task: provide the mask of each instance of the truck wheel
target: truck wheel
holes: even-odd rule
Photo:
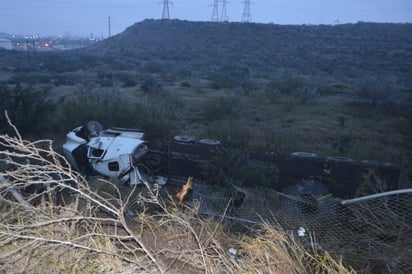
[[[318,199],[324,200],[321,198],[331,193],[330,192],[327,187],[322,183],[318,181],[310,179],[306,179],[292,184],[283,190],[284,193],[288,195],[282,199],[281,206],[283,210],[289,214],[293,214],[296,210],[302,213],[308,213],[317,211],[321,211],[325,213],[334,210],[329,204],[325,204],[324,201],[318,201]],[[288,196],[296,197],[296,199],[290,198]]]
[[[182,143],[193,143],[195,140],[195,136],[189,135],[178,135],[174,137],[174,141]]]
[[[291,153],[291,158],[300,159],[316,159],[320,157],[318,155],[314,153],[302,152],[295,152]]]
[[[364,160],[360,162],[362,163],[361,164],[365,166],[372,167],[393,167],[394,165],[390,163],[386,162],[379,161],[373,160]]]
[[[354,160],[350,158],[343,157],[337,156],[329,156],[325,158],[327,162],[342,163],[354,163]]]
[[[217,146],[221,144],[221,142],[217,140],[211,139],[202,139],[198,141],[199,144],[206,145],[210,145]]]
[[[101,124],[99,122],[95,121],[88,121],[85,126],[86,135],[88,138],[92,137],[96,137],[99,135],[103,128]]]
[[[290,185],[283,190],[283,192],[289,195],[298,196],[307,193],[309,193],[316,197],[318,197],[326,195],[330,193],[326,186],[322,183],[319,181],[311,179],[304,179],[302,180],[294,183]]]

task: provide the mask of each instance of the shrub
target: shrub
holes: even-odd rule
[[[79,85],[76,92],[69,97],[63,97],[59,103],[59,111],[54,117],[54,121],[52,131],[55,132],[65,133],[74,127],[85,123],[90,120],[96,120],[102,123],[105,128],[114,126],[118,127],[135,128],[140,128],[145,130],[151,143],[159,143],[169,137],[173,127],[173,122],[176,117],[176,110],[179,109],[179,101],[165,94],[161,96],[144,96],[132,101],[127,97],[123,96],[116,88],[104,90],[88,89],[83,85]]]
[[[192,85],[188,82],[184,81],[185,82],[181,82],[180,86],[186,88],[190,88],[191,86]]]
[[[235,185],[245,187],[276,187],[278,180],[278,169],[275,165],[262,163],[257,164],[248,160],[248,153],[239,149],[230,149],[224,151],[222,150],[218,152],[211,162],[205,163],[202,167],[202,175],[206,178],[212,178],[211,183],[227,188],[233,193],[232,184]]]
[[[236,66],[225,66],[216,72],[212,73],[209,77],[209,79],[212,83],[212,88],[216,89],[227,88],[232,88],[243,85],[248,86],[244,83],[249,80],[250,76],[250,71],[248,67]]]
[[[7,110],[10,117],[19,128],[23,135],[33,134],[35,132],[39,133],[48,128],[50,119],[56,109],[56,105],[52,101],[49,96],[50,90],[50,86],[43,86],[38,89],[35,89],[31,87],[23,87],[19,83],[13,88],[9,88],[5,86],[0,86],[0,114],[2,117],[0,127],[2,132],[9,132],[10,129],[7,125],[6,119],[3,115]]]
[[[79,85],[76,92],[69,97],[63,98],[60,103],[60,110],[56,116],[55,131],[60,132],[64,131],[65,132],[71,129],[75,126],[83,124],[90,120],[96,120],[101,122],[105,126],[135,126],[133,124],[134,120],[129,118],[133,115],[133,110],[132,105],[115,90],[104,90],[100,91],[89,89],[83,85]]]
[[[268,92],[277,91],[284,94],[291,94],[291,93],[296,91],[303,87],[305,85],[305,81],[302,78],[290,76],[289,75],[285,75],[280,78],[276,80],[271,81],[266,85],[266,89]]]
[[[137,78],[134,74],[126,72],[119,72],[115,74],[114,77],[117,81],[121,83],[122,87],[132,87],[137,85]]]
[[[213,98],[204,103],[201,110],[200,114],[201,118],[205,121],[212,121],[219,120],[225,118],[236,117],[238,111],[240,107],[240,98],[233,96],[224,96],[217,98]]]
[[[176,116],[175,109],[177,109],[176,104],[171,98],[170,101],[167,99],[159,100],[159,98],[150,98],[146,97],[137,102],[133,107],[132,115],[134,120],[137,125],[145,130],[147,137],[150,141],[151,144],[155,146],[165,144],[169,139],[173,130],[174,126],[173,120],[174,121]]]
[[[381,101],[388,100],[390,92],[390,88],[388,87],[386,82],[383,82],[377,78],[369,76],[370,77],[365,77],[359,80],[358,82],[358,86],[359,90],[358,93],[361,98],[370,101],[372,108],[375,109]]]
[[[160,92],[161,90],[162,92],[162,86],[159,82],[154,79],[150,77],[145,77],[145,78],[141,87],[142,90],[149,94],[155,94]]]
[[[299,88],[297,91],[296,91],[291,94],[295,96],[298,99],[299,103],[303,105],[313,100],[317,97],[319,96],[318,90],[316,88],[312,88],[307,86]]]
[[[161,63],[153,61],[148,61],[150,62],[147,62],[143,65],[143,69],[148,72],[151,73],[158,73],[162,71],[163,69],[163,65]]]

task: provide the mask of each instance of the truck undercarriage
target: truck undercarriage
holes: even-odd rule
[[[143,130],[116,128],[104,129],[99,122],[91,121],[85,125],[77,127],[67,134],[67,140],[63,147],[64,154],[74,169],[90,174],[98,174],[109,177],[118,177],[121,182],[127,183],[132,186],[143,183],[143,181],[154,182],[159,177],[171,179],[184,179],[190,176],[203,183],[215,184],[213,174],[205,174],[203,167],[228,151],[218,140],[208,139],[196,140],[195,136],[185,135],[175,136],[166,147],[159,149],[148,148]],[[318,192],[321,187],[323,195],[328,192],[336,197],[347,198],[352,198],[358,195],[373,194],[374,188],[365,188],[359,193],[362,183],[368,178],[373,181],[377,178],[384,183],[382,191],[387,191],[397,189],[401,170],[393,164],[369,160],[358,162],[348,158],[337,156],[329,156],[324,159],[313,153],[301,152],[295,152],[286,157],[282,157],[270,152],[247,152],[244,162],[258,166],[263,164],[277,167],[278,171],[276,182],[269,183],[268,187],[278,191],[293,192],[294,195],[299,195]],[[245,184],[253,186],[253,181]]]

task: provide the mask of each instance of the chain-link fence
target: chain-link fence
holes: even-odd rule
[[[250,223],[259,223],[264,221],[274,226],[279,226],[283,229],[293,231],[302,242],[320,250],[324,250],[336,256],[341,256],[343,260],[361,272],[370,273],[412,273],[412,189],[407,189],[382,193],[349,200],[341,200],[329,195],[300,194],[296,195],[287,194],[267,189],[244,189],[236,188],[235,195],[225,195],[223,189],[202,185],[195,185],[193,195],[194,199],[201,201],[200,212],[204,214],[222,216],[232,220]]]

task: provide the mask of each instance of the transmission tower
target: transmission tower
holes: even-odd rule
[[[226,8],[227,0],[221,0],[222,4],[221,17],[221,21],[224,22],[229,20],[227,16],[227,10]]]
[[[169,5],[172,4],[172,3],[168,1],[170,0],[164,0],[163,3],[163,10],[162,19],[170,19],[169,9]]]
[[[218,22],[219,20],[219,10],[218,12],[219,5],[218,7],[219,0],[214,0],[213,6],[212,19],[213,22]]]
[[[251,10],[250,6],[251,4],[250,0],[244,0],[244,8],[241,21],[244,22],[251,22]]]

